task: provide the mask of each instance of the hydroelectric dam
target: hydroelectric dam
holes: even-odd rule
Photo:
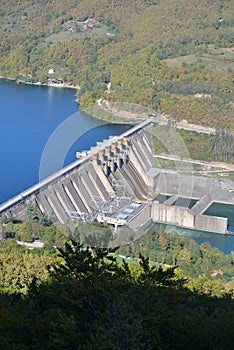
[[[26,218],[28,204],[37,205],[42,212],[60,222],[65,224],[74,219],[91,222],[96,219],[100,222],[112,225],[117,229],[120,225],[134,230],[148,226],[154,222],[175,225],[180,227],[224,234],[228,233],[228,219],[223,217],[205,215],[204,213],[211,204],[215,202],[219,203],[234,204],[234,181],[225,183],[217,179],[208,178],[197,176],[180,171],[174,171],[153,168],[153,159],[154,155],[152,129],[158,127],[151,119],[140,124],[121,134],[99,142],[87,152],[81,152],[79,159],[20,194],[0,205],[0,220],[4,221],[9,218]],[[181,199],[187,200],[188,205],[178,205]]]

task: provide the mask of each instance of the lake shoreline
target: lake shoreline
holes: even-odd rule
[[[28,85],[42,86],[51,87],[64,88],[68,88],[76,90],[79,90],[80,88],[80,86],[78,85],[73,85],[65,83],[56,85],[54,84],[49,84],[37,82],[23,81],[25,80],[17,79],[9,77],[0,76],[0,79],[5,80],[15,81],[16,82]],[[76,101],[77,103],[77,98]]]
[[[79,84],[74,86],[69,84],[64,83],[60,85],[59,83],[58,85],[51,83],[53,84],[48,84],[36,82],[36,83],[19,79],[17,79],[9,77],[0,76],[1,81],[2,80],[15,82],[17,85],[17,80],[19,84],[23,84],[32,86],[36,86],[53,87],[60,89],[72,89],[78,91],[80,88]],[[102,115],[92,115],[92,106],[90,110],[89,108],[86,110],[80,109],[79,102],[77,97],[75,94],[75,101],[78,105],[80,111],[88,114],[94,118],[106,122],[113,124],[137,124],[130,120],[128,121],[124,120],[123,118],[117,117],[113,119],[113,114],[112,116],[110,111],[110,116],[106,118]],[[95,107],[98,108],[98,104],[99,103],[95,104]],[[102,109],[99,111],[103,113]]]

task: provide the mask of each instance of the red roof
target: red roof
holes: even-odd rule
[[[215,270],[212,272],[211,277],[214,277],[218,275],[218,274],[223,275],[223,271],[220,269],[216,269],[218,270]]]

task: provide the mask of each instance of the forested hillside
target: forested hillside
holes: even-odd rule
[[[53,265],[57,258],[57,248],[64,248],[66,243],[72,240],[91,246],[106,247],[120,246],[115,255],[129,257],[128,261],[135,267],[140,255],[147,256],[153,266],[172,266],[177,267],[181,274],[190,279],[190,289],[197,289],[201,292],[206,290],[217,296],[221,296],[234,290],[234,254],[225,254],[206,243],[199,245],[194,240],[165,232],[165,227],[158,225],[144,232],[133,232],[126,229],[119,232],[115,240],[112,240],[112,233],[110,227],[97,222],[73,224],[66,225],[44,221],[43,225],[40,216],[31,216],[28,221],[22,222],[13,218],[0,225],[0,233],[3,239],[0,243],[0,289],[10,293],[27,293],[28,288],[34,277],[41,281],[45,281],[48,277],[48,267]],[[16,243],[17,241],[26,242],[31,242],[36,240],[44,242],[44,248],[30,250],[23,246]],[[211,275],[213,270],[222,269],[223,274],[213,278]]]
[[[16,349],[85,349],[103,349],[109,350],[113,349],[132,350],[140,349],[151,350],[159,349],[163,350],[174,349],[205,350],[216,349],[231,350],[234,339],[233,332],[233,323],[234,317],[232,292],[227,293],[224,289],[220,295],[216,291],[222,289],[221,283],[207,289],[203,280],[200,285],[192,290],[187,287],[187,279],[174,268],[163,269],[150,266],[149,259],[141,256],[138,264],[133,266],[125,261],[118,263],[114,255],[115,249],[110,250],[96,247],[86,247],[73,241],[64,248],[59,250],[60,254],[59,260],[49,267],[49,275],[46,281],[34,278],[24,296],[21,291],[9,294],[0,290],[0,334],[1,350]]]
[[[79,85],[78,98],[82,109],[101,98],[110,101],[124,101],[137,103],[167,114],[174,120],[186,119],[191,122],[233,129],[233,82],[234,54],[233,50],[234,22],[233,18],[234,4],[232,0],[219,1],[197,0],[193,1],[185,0],[178,1],[174,0],[157,1],[143,0],[66,0],[12,1],[1,1],[0,28],[0,75],[28,81],[47,83],[49,78],[59,79],[71,84]],[[55,69],[52,75],[48,74],[50,68]],[[107,90],[107,84],[111,82],[111,87]]]
[[[166,233],[160,227],[152,228],[143,234],[136,233],[137,238],[133,240],[132,233],[125,229],[119,233],[120,241],[126,242],[119,248],[113,240],[110,228],[96,222],[64,225],[52,222],[53,220],[38,212],[37,208],[30,206],[28,210],[28,221],[22,221],[12,218],[0,224],[0,233],[3,239],[0,243],[0,346],[2,350],[33,349],[38,350],[57,349],[91,349],[155,350],[184,349],[192,350],[231,349],[234,339],[233,331],[234,313],[233,309],[234,291],[234,263],[233,254],[224,254],[205,243],[199,246],[194,240]],[[17,243],[36,241],[39,239],[45,243],[42,249],[30,249]]]

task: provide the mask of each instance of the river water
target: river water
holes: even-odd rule
[[[99,120],[79,111],[75,98],[75,90],[69,89],[62,89],[50,87],[26,85],[0,79],[0,103],[1,107],[0,118],[0,157],[1,161],[0,182],[0,204],[38,182],[40,177],[39,171],[42,154],[49,139],[58,126],[75,113],[79,121],[80,129],[82,129],[82,135],[73,143],[68,151],[64,160],[64,166],[75,160],[75,152],[89,149],[89,148],[110,135],[119,135],[130,127],[126,125],[114,124],[104,124]],[[171,227],[167,225],[167,229],[172,233],[176,233],[188,237],[193,238],[199,243],[208,242],[213,246],[218,248],[224,252],[229,253],[234,250],[234,236],[225,236],[217,234]],[[230,228],[234,230],[234,212],[233,207],[224,207],[221,205],[211,207],[206,214],[223,216],[228,212],[230,224]],[[59,152],[59,147],[62,142],[58,142],[58,154]],[[58,170],[54,167],[53,171]]]

